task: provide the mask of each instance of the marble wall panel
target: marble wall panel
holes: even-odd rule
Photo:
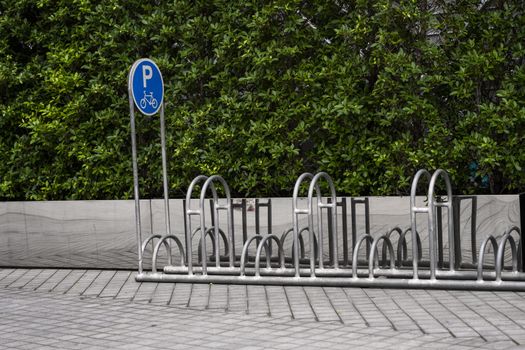
[[[54,202],[0,202],[0,266],[88,267],[99,268],[136,268],[137,249],[136,244],[134,201],[58,201]],[[475,246],[479,247],[483,238],[490,234],[500,234],[510,225],[519,225],[520,209],[517,195],[503,196],[477,196]],[[385,233],[397,225],[404,230],[410,226],[409,197],[369,197],[370,217],[370,232],[374,237]],[[267,227],[267,208],[260,208],[260,232],[264,234],[270,232],[280,235],[292,227],[292,198],[272,198],[272,227]],[[153,233],[163,234],[166,230],[164,200],[141,200],[142,239]],[[473,259],[472,248],[471,222],[472,200],[466,199],[461,201],[460,220],[462,255],[464,261],[469,262]],[[183,200],[170,200],[170,215],[171,231],[184,242]],[[243,242],[242,211],[234,209],[235,255],[241,253]],[[246,227],[248,238],[256,233],[255,216],[255,199],[247,199]],[[356,209],[356,231],[357,237],[365,232],[364,204],[357,204]],[[418,213],[417,220],[424,248],[428,246],[427,223],[426,215]],[[341,209],[338,208],[338,235],[339,259],[343,258],[343,223]],[[350,198],[347,198],[347,243],[351,255],[352,242]],[[196,235],[193,241],[193,254],[196,259],[200,235]],[[211,226],[209,202],[205,209],[207,226]],[[299,227],[307,226],[307,217],[303,214],[299,219]],[[226,214],[221,211],[220,223],[225,232]],[[200,226],[198,216],[191,219],[193,230]],[[291,250],[291,236],[284,245],[287,255]],[[328,256],[328,239],[324,238],[324,254]],[[304,209],[307,205],[306,200],[300,199],[298,205]],[[145,268],[149,267],[148,261],[151,257],[150,251],[145,257]],[[417,197],[418,205],[423,207],[425,198]],[[445,228],[443,240],[446,249],[448,242]],[[198,199],[192,201],[192,208],[198,207]],[[322,224],[326,233],[328,224],[326,218]],[[428,257],[428,247],[422,256]],[[207,243],[208,251],[211,252],[211,244]],[[305,236],[306,246],[308,254],[308,240]],[[249,253],[254,254],[255,244]],[[260,203],[266,203],[266,199],[261,199]],[[235,199],[236,204],[242,200]]]

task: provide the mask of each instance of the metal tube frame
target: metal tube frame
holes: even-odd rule
[[[306,172],[300,176],[295,185],[292,206],[294,227],[282,234],[280,238],[273,234],[256,234],[245,242],[238,266],[231,249],[233,221],[228,219],[228,240],[219,228],[218,210],[231,210],[231,201],[228,185],[220,176],[199,176],[191,183],[186,200],[186,256],[181,242],[174,235],[154,235],[142,243],[141,250],[142,256],[146,246],[156,238],[160,238],[154,249],[152,259],[152,272],[139,271],[136,281],[245,284],[324,286],[447,289],[492,290],[506,290],[525,291],[525,273],[520,272],[519,249],[515,236],[521,237],[520,229],[515,226],[509,228],[499,239],[493,236],[487,237],[480,246],[476,270],[456,270],[454,250],[454,219],[450,181],[444,170],[438,170],[431,176],[425,169],[417,173],[412,184],[410,207],[411,227],[404,231],[397,227],[374,239],[367,232],[355,240],[351,268],[338,266],[337,244],[329,245],[334,258],[330,267],[325,267],[323,259],[323,228],[321,224],[322,209],[330,209],[330,223],[333,242],[337,243],[337,205],[335,190],[331,178],[325,173],[311,174]],[[437,269],[436,225],[435,208],[448,208],[449,259],[450,269]],[[424,213],[428,214],[430,260],[428,269],[418,269],[421,258],[421,240],[416,229],[415,213]],[[415,204],[415,195],[419,178],[424,175],[429,179],[428,206],[419,208]],[[191,237],[201,230],[201,250],[203,258],[199,267],[192,265]],[[213,227],[205,228],[204,205],[208,188],[212,191],[213,201],[212,215],[214,223]],[[447,187],[447,201],[435,202],[434,188],[438,178],[443,178]],[[159,250],[163,244],[168,251],[168,264],[161,272],[157,271],[156,261]],[[177,242],[181,258],[179,267],[171,265],[171,249],[167,244],[168,239]],[[208,266],[204,239],[211,235],[214,248],[215,266]],[[284,243],[289,233],[293,233],[292,252],[292,264],[287,267],[285,263]],[[300,266],[300,259],[304,257],[304,244],[303,235],[307,230],[310,237],[310,254],[307,268]],[[309,180],[307,208],[299,208],[298,202],[300,185]],[[495,262],[494,269],[487,270],[483,263],[488,243],[494,248]],[[195,185],[203,182],[198,209],[191,209],[191,193]],[[412,238],[412,268],[405,268],[402,263],[408,258],[406,235],[410,231]],[[365,243],[371,246],[366,256],[367,269],[359,268],[359,249]],[[320,179],[327,181],[331,191],[329,202],[323,202],[319,184]],[[214,182],[220,182],[226,194],[226,205],[220,205]],[[222,236],[228,261],[227,265],[222,265],[218,237]],[[504,258],[506,246],[510,246],[512,266],[510,271],[504,268]],[[200,226],[191,234],[191,215],[200,215]],[[253,241],[257,242],[254,264],[249,261],[248,250]],[[299,230],[299,215],[308,215],[308,225]],[[273,260],[269,242],[275,242],[278,247],[278,256]],[[259,267],[263,249],[266,254],[266,268]],[[391,236],[394,232],[398,234],[397,250],[393,247]],[[379,245],[382,241],[382,264],[379,263]],[[387,250],[389,257],[389,268],[386,270]],[[314,231],[315,218],[318,225]],[[232,218],[231,211],[226,216]]]

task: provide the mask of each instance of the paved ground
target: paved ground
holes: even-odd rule
[[[497,292],[442,291],[246,286],[136,283],[133,278],[135,273],[130,271],[47,269],[0,269],[0,349],[43,349],[52,348],[75,349],[175,349],[179,348],[278,349],[299,349],[318,348],[337,349],[360,348],[456,348],[460,349],[487,348],[516,348],[525,345],[525,293]]]

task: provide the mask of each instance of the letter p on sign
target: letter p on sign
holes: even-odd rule
[[[144,90],[147,86],[147,80],[150,80],[153,76],[153,74],[152,67],[148,65],[144,64],[142,67],[143,74],[143,84]]]

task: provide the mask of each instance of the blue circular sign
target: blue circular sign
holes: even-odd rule
[[[153,115],[157,113],[163,102],[164,87],[162,75],[157,65],[151,59],[140,59],[135,62],[132,67],[129,76],[128,88],[129,88],[136,106],[144,115]]]

